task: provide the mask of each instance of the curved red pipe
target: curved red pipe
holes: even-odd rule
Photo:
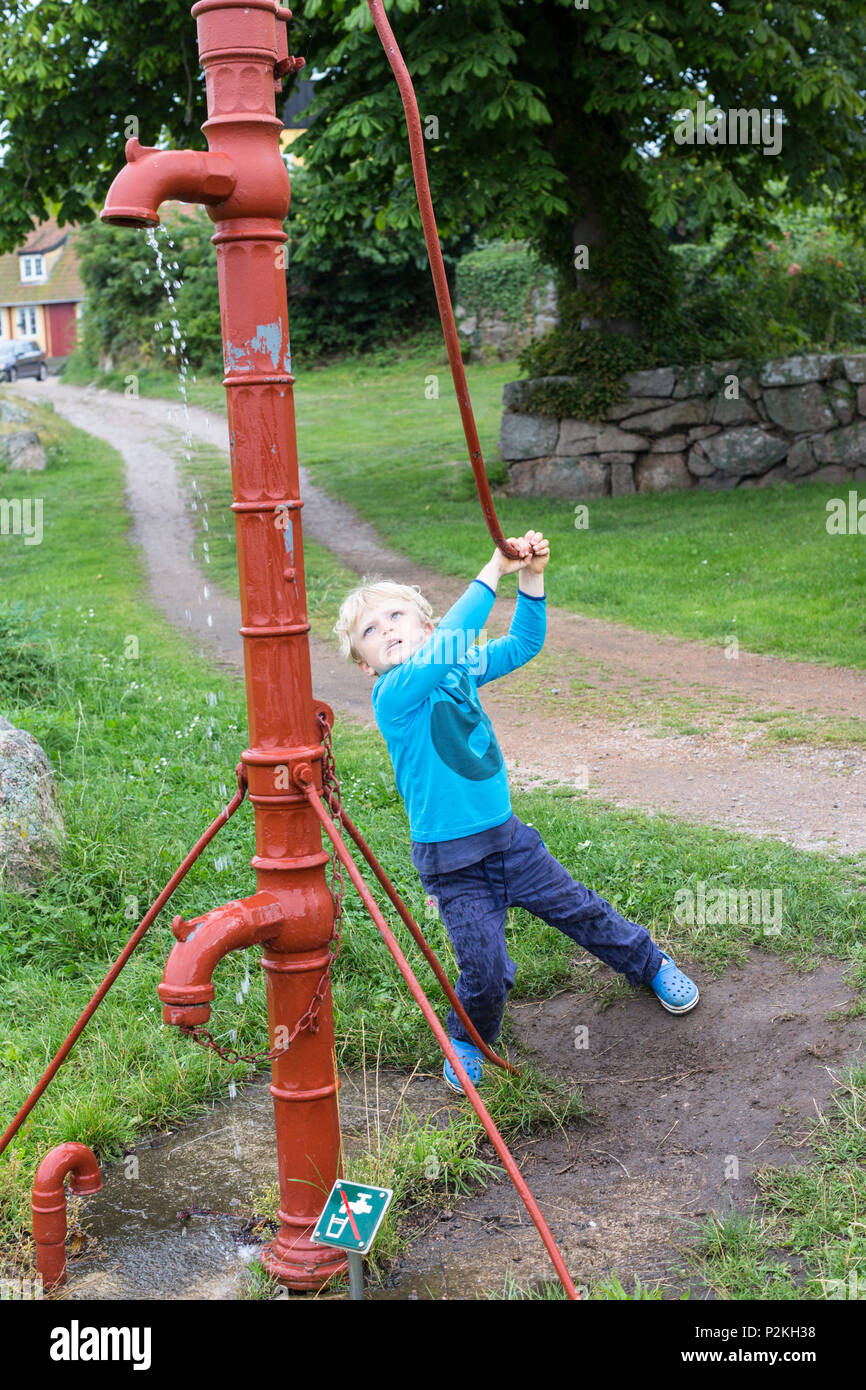
[[[397,81],[405,112],[416,192],[447,350],[471,462],[481,505],[491,536],[502,554],[509,559],[521,559],[519,552],[505,542],[495,511],[483,462],[474,416],[472,411],[438,235],[427,175],[420,118],[411,78],[380,0],[367,0],[373,21]]]
[[[69,1189],[76,1195],[88,1195],[100,1190],[103,1185],[99,1168],[91,1149],[81,1143],[70,1141],[53,1148],[40,1163],[34,1182],[32,1193],[33,1234],[36,1247],[37,1268],[46,1289],[66,1284],[66,1266],[65,1243],[67,1232],[65,1178],[69,1174]]]
[[[163,1003],[163,1018],[166,1023],[184,1027],[191,1027],[207,1022],[210,1016],[210,1002],[214,997],[213,972],[221,960],[232,951],[275,940],[285,925],[283,911],[275,894],[261,890],[245,899],[233,900],[195,919],[175,918],[171,926],[177,941],[167,959],[162,981],[157,987],[158,996]]]

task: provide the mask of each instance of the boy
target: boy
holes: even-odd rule
[[[621,917],[611,904],[572,878],[547,849],[539,833],[512,813],[505,763],[491,723],[479,701],[477,688],[525,664],[541,649],[547,627],[543,571],[549,559],[549,544],[539,531],[528,531],[524,537],[508,540],[522,558],[508,561],[498,550],[434,630],[431,606],[416,587],[386,582],[367,582],[344,599],[335,628],[342,648],[375,682],[371,698],[376,722],[384,738],[410,822],[413,861],[426,891],[435,898],[461,969],[455,992],[482,1039],[492,1046],[498,1037],[515,967],[506,949],[504,929],[508,907],[518,905],[562,931],[637,985],[646,982],[669,1012],[684,1014],[698,1004],[698,988],[653,941],[646,929]],[[491,610],[500,576],[519,570],[518,601],[508,635],[480,646],[475,640]],[[481,1079],[483,1054],[470,1043],[453,1009],[447,1019],[449,1035],[474,1085]],[[453,1090],[464,1093],[447,1059],[443,1078]]]

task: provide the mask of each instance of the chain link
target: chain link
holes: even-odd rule
[[[329,939],[329,956],[309,1006],[296,1024],[285,1044],[266,1051],[241,1054],[236,1048],[220,1046],[209,1031],[199,1026],[181,1029],[197,1043],[211,1049],[229,1063],[252,1063],[262,1060],[274,1060],[285,1053],[300,1032],[307,1028],[314,1034],[318,1031],[318,1013],[324,998],[333,964],[341,947],[342,906],[345,889],[342,863],[329,836],[330,890],[335,909],[331,935]],[[332,819],[342,836],[341,793],[331,741],[331,731],[325,713],[320,710],[317,714],[324,751],[322,763],[322,786]]]

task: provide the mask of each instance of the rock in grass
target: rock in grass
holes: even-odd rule
[[[10,470],[33,471],[45,470],[46,464],[46,455],[37,433],[31,430],[0,435],[0,462]]]
[[[45,753],[34,737],[0,716],[0,885],[6,891],[26,892],[55,865],[65,828],[54,777]]]
[[[0,397],[0,422],[9,423],[30,423],[31,418],[30,414],[19,406]]]

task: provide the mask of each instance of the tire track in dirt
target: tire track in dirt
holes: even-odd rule
[[[736,708],[866,719],[866,674],[854,670],[787,661],[741,651],[737,661],[725,660],[723,648],[656,636],[548,606],[548,628],[544,652],[507,680],[484,688],[484,705],[493,721],[513,785],[528,788],[548,781],[584,788],[592,799],[760,835],[775,835],[799,848],[847,854],[866,850],[866,749],[798,746],[770,751],[753,747],[760,734],[739,734],[728,717],[721,729],[654,736],[639,716],[617,724],[603,714],[584,713],[569,683],[647,700],[647,683],[657,699],[693,700],[730,716]],[[68,387],[52,377],[47,384],[19,383],[16,388],[35,400],[47,395],[63,418],[114,445],[125,459],[133,541],[142,548],[151,599],[175,625],[194,633],[223,666],[244,667],[237,601],[203,579],[192,557],[193,537],[172,455],[186,426],[181,403],[141,398],[133,401],[104,390]],[[358,575],[418,583],[440,617],[470,581],[432,572],[382,544],[376,532],[347,506],[315,487],[300,468],[303,529]],[[309,633],[314,692],[341,715],[372,727],[371,682],[330,644]],[[226,417],[192,406],[187,417],[192,436],[227,451]],[[515,588],[501,592],[487,625],[491,638],[507,632],[516,600]]]

